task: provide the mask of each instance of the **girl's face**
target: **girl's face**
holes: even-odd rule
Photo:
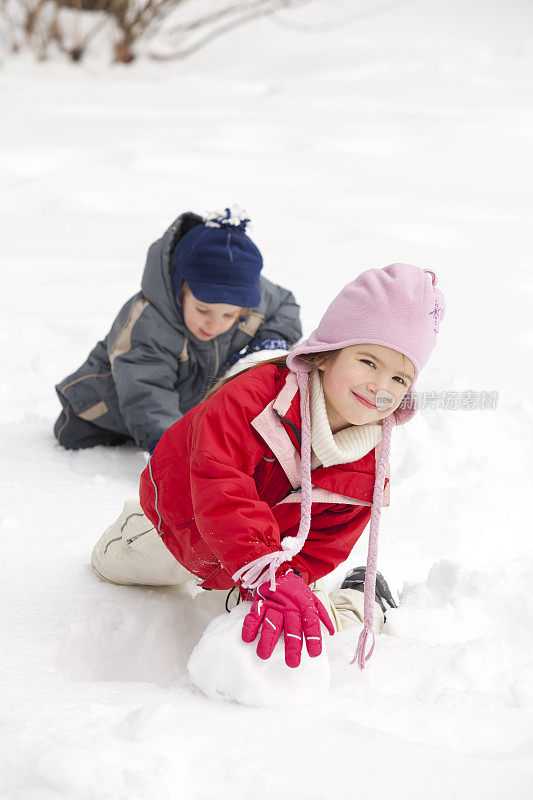
[[[372,344],[350,346],[342,349],[333,360],[318,368],[322,371],[322,382],[328,418],[332,432],[335,433],[351,425],[360,425],[379,421],[391,414],[399,405],[414,378],[414,366],[408,358],[397,351],[384,346]]]
[[[228,331],[236,321],[242,312],[242,307],[221,303],[207,303],[197,300],[187,286],[182,297],[182,311],[185,324],[189,331],[201,341],[208,341]]]

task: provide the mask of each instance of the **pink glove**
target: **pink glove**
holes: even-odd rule
[[[285,634],[285,662],[290,667],[296,667],[300,665],[302,646],[302,631],[305,636],[307,651],[312,658],[322,653],[321,621],[333,636],[334,628],[324,605],[312,592],[303,579],[290,570],[276,580],[276,590],[271,590],[269,581],[260,585],[251,610],[245,618],[242,630],[242,639],[248,643],[254,641],[262,624],[262,628],[256,654],[263,659],[269,659],[284,628]]]

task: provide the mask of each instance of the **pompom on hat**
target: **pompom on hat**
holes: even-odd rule
[[[275,586],[275,574],[281,564],[293,558],[303,548],[309,532],[311,519],[311,436],[308,383],[308,373],[314,368],[301,359],[301,355],[322,353],[360,344],[377,344],[396,350],[410,359],[415,369],[414,379],[400,406],[382,421],[382,447],[374,484],[364,596],[364,620],[354,660],[362,669],[374,650],[373,620],[377,562],[379,523],[390,449],[391,432],[395,424],[403,424],[413,417],[416,411],[412,390],[422,368],[427,362],[436,343],[439,326],[445,314],[445,302],[433,271],[407,264],[395,263],[381,269],[367,270],[345,286],[329,306],[315,331],[291,351],[287,358],[287,365],[297,376],[300,395],[302,425],[301,446],[301,520],[296,537],[285,537],[281,544],[282,550],[255,560],[238,571],[233,577],[252,590],[268,578]],[[373,642],[367,654],[367,641],[370,636]]]
[[[262,254],[246,232],[246,226],[250,221],[242,210],[233,205],[222,213],[215,212],[205,217],[203,223],[196,225],[179,240],[174,250],[172,284],[175,297],[179,297],[184,280],[196,299],[206,303],[226,303],[249,308],[256,308],[261,300],[259,280],[263,263]]]

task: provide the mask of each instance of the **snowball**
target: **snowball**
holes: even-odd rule
[[[257,707],[274,707],[303,706],[318,702],[326,696],[329,688],[330,674],[328,659],[324,645],[322,655],[312,658],[308,656],[304,643],[301,663],[298,668],[288,668],[284,661],[284,640],[281,636],[269,660],[260,659],[256,654],[257,640],[249,644],[242,641],[241,634],[243,620],[251,607],[251,603],[243,602],[231,611],[214,618],[193,651],[188,663],[188,670],[192,683],[211,699],[223,699]],[[323,627],[323,646],[329,636]]]

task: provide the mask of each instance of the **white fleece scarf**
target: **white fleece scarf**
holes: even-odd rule
[[[322,465],[326,467],[358,460],[371,451],[382,438],[382,426],[375,422],[362,425],[354,425],[333,434],[330,427],[327,415],[324,395],[319,371],[315,370],[310,376],[311,439],[312,443],[311,466],[312,470]]]

